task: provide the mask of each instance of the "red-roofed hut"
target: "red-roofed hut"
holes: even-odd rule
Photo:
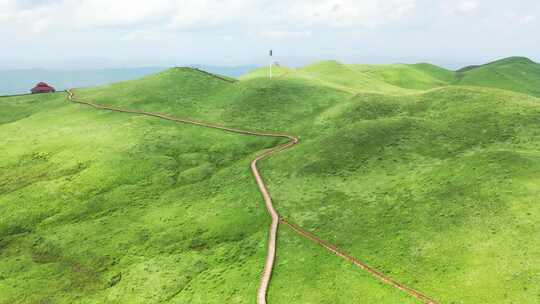
[[[55,91],[54,87],[50,86],[46,83],[42,82],[39,82],[35,87],[31,89],[31,93],[33,94],[44,93],[50,93],[55,92]]]

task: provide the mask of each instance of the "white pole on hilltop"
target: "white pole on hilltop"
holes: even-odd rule
[[[272,62],[273,52],[271,49],[269,53],[270,57],[269,73],[269,78],[272,79],[272,67],[273,63]]]

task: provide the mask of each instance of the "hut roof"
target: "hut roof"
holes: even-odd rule
[[[44,93],[55,92],[55,91],[54,87],[48,85],[48,84],[44,82],[40,82],[30,91],[33,93]]]

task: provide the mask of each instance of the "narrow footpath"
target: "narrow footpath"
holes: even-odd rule
[[[94,108],[124,113],[129,113],[154,117],[166,120],[205,127],[243,135],[258,136],[288,139],[287,143],[279,145],[273,148],[267,150],[255,158],[251,163],[251,170],[260,191],[264,199],[267,210],[271,218],[271,223],[269,231],[266,261],[257,294],[257,304],[266,304],[266,298],[276,256],[276,245],[279,222],[283,223],[299,235],[320,245],[324,248],[367,272],[380,281],[407,293],[411,296],[427,304],[438,304],[436,301],[419,292],[400,283],[368,266],[364,263],[342,251],[336,247],[327,242],[322,240],[297,226],[281,218],[275,209],[269,192],[259,171],[257,166],[258,162],[270,157],[274,154],[281,152],[294,146],[299,143],[299,139],[294,136],[286,134],[270,132],[262,132],[237,129],[191,119],[178,118],[165,114],[120,108],[81,100],[76,98],[72,90],[66,90],[68,95],[68,99],[72,102],[89,106]]]

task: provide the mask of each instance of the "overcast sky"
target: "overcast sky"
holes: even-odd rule
[[[473,63],[479,63],[506,56],[522,55],[540,62],[540,1],[535,0],[267,0],[0,0],[0,69],[43,67],[74,68],[183,65],[192,64],[227,65],[261,65],[266,63],[268,49],[274,48],[277,60],[284,64],[296,66],[324,59],[334,59],[349,63],[430,62],[453,67]]]

